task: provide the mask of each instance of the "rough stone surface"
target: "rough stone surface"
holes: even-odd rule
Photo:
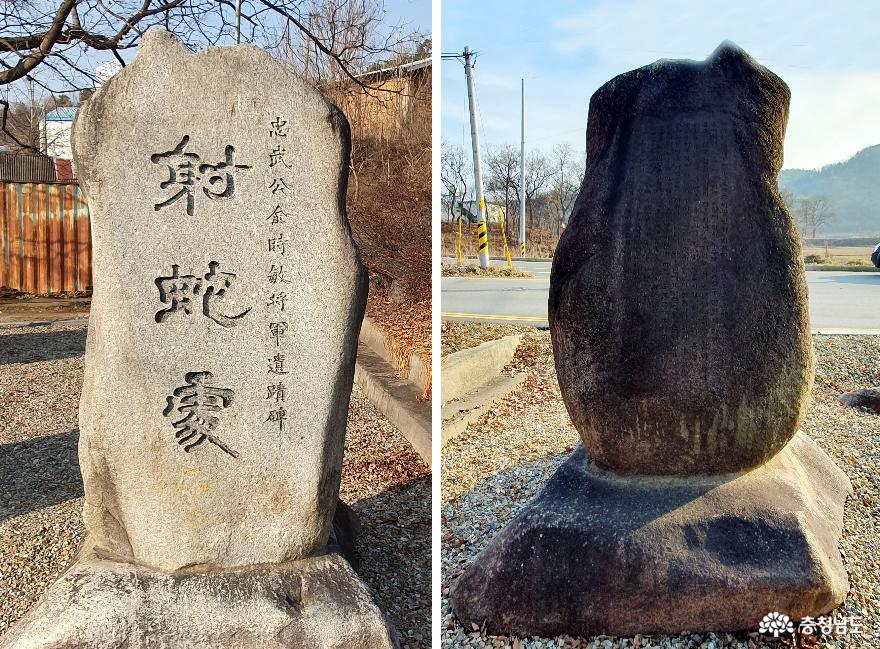
[[[549,319],[560,386],[570,415],[597,465],[622,474],[706,474],[742,470],[765,463],[791,439],[800,423],[811,384],[813,367],[804,270],[797,233],[776,188],[789,102],[788,86],[734,45],[725,43],[704,62],[665,60],[615,77],[591,98],[587,137],[588,169],[569,224],[554,255],[549,302]]]
[[[843,600],[848,590],[847,576],[836,547],[841,532],[844,499],[851,490],[849,480],[810,438],[800,433],[766,465],[744,473],[707,477],[622,477],[603,471],[592,462],[581,444],[536,497],[494,538],[454,587],[450,596],[453,609],[466,628],[484,625],[488,633],[552,636],[563,633],[572,635],[662,633],[755,629],[768,611],[783,611],[794,619],[826,613]]]
[[[880,388],[868,388],[845,393],[840,395],[839,401],[845,405],[858,408],[862,408],[880,415]]]
[[[267,53],[251,46],[209,48],[194,55],[165,31],[149,31],[134,62],[105,85],[81,108],[72,132],[76,166],[91,207],[95,279],[80,414],[80,454],[85,490],[84,521],[99,555],[162,570],[215,569],[292,561],[324,552],[338,492],[347,408],[351,389],[358,332],[365,305],[367,279],[351,237],[344,208],[350,140],[346,119],[318,93],[283,70]]]
[[[171,575],[124,563],[102,560],[88,549],[28,615],[2,637],[1,649],[80,649],[84,647],[125,647],[131,649],[283,649],[350,649],[390,649],[398,646],[383,615],[370,598],[367,589],[340,555],[332,554],[293,562],[233,571]]]

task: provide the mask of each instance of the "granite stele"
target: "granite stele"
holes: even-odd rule
[[[276,64],[268,53],[251,46],[212,48],[193,54],[166,32],[154,29],[146,33],[136,59],[84,104],[73,127],[75,165],[90,206],[94,247],[94,284],[80,412],[80,461],[84,481],[87,540],[73,564],[0,643],[4,648],[197,647],[386,648],[396,646],[394,633],[345,558],[327,550],[336,507],[357,340],[367,293],[367,277],[350,233],[344,206],[351,135],[345,117],[318,93]]]
[[[687,631],[758,630],[763,617],[775,611],[795,620],[828,612],[845,598],[849,582],[837,546],[842,530],[843,504],[852,487],[844,474],[812,440],[799,431],[814,375],[804,268],[797,232],[776,187],[790,95],[786,84],[734,45],[725,42],[704,62],[663,60],[612,79],[591,97],[587,134],[588,168],[572,216],[554,256],[549,301],[549,319],[558,379],[565,404],[583,442],[536,497],[493,539],[453,587],[452,608],[469,629],[472,623],[491,632],[517,635],[675,633]]]

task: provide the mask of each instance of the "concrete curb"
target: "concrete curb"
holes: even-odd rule
[[[842,265],[807,264],[804,268],[808,271],[823,271],[866,272],[871,272],[876,273],[880,272],[880,268],[868,265],[860,266],[852,265],[854,266]]]
[[[362,340],[359,343],[355,371],[355,381],[368,398],[377,408],[401,433],[410,443],[430,468],[431,465],[431,401],[418,401],[423,390],[410,381],[397,376],[396,369]]]
[[[396,358],[388,344],[385,334],[370,316],[365,316],[362,323],[359,340],[367,344],[371,349],[382,357],[391,365],[396,368]],[[420,395],[426,383],[427,370],[421,357],[413,353],[409,359],[407,378],[420,390]]]
[[[523,372],[512,376],[503,375],[495,377],[479,387],[476,391],[469,394],[460,399],[445,404],[442,408],[441,446],[458,436],[471,424],[476,421],[491,409],[493,405],[518,388],[524,381],[527,375]]]
[[[473,391],[490,379],[500,374],[501,370],[511,361],[521,339],[521,335],[512,335],[499,339],[485,342],[475,347],[459,351],[448,356],[442,364],[441,373],[441,403],[446,403],[459,398]]]

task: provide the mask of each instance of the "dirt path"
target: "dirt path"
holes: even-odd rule
[[[0,324],[72,320],[88,318],[91,298],[83,293],[60,294],[56,296],[36,296],[5,288],[0,288]]]

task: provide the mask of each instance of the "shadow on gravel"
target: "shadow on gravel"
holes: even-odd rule
[[[71,330],[55,330],[48,327],[41,329],[32,328],[26,333],[14,333],[6,335],[0,335],[0,365],[18,363],[27,363],[56,360],[80,356],[84,355],[86,339],[86,328]]]
[[[83,485],[78,460],[77,449],[79,430],[74,429],[63,433],[0,446],[0,523],[10,518],[75,498],[83,496]]]
[[[427,476],[401,484],[379,494],[354,502],[351,507],[358,517],[361,528],[356,544],[361,561],[359,573],[375,594],[379,604],[403,635],[403,643],[413,647],[430,647],[431,593],[431,477]],[[418,636],[411,635],[408,630],[414,631]]]

